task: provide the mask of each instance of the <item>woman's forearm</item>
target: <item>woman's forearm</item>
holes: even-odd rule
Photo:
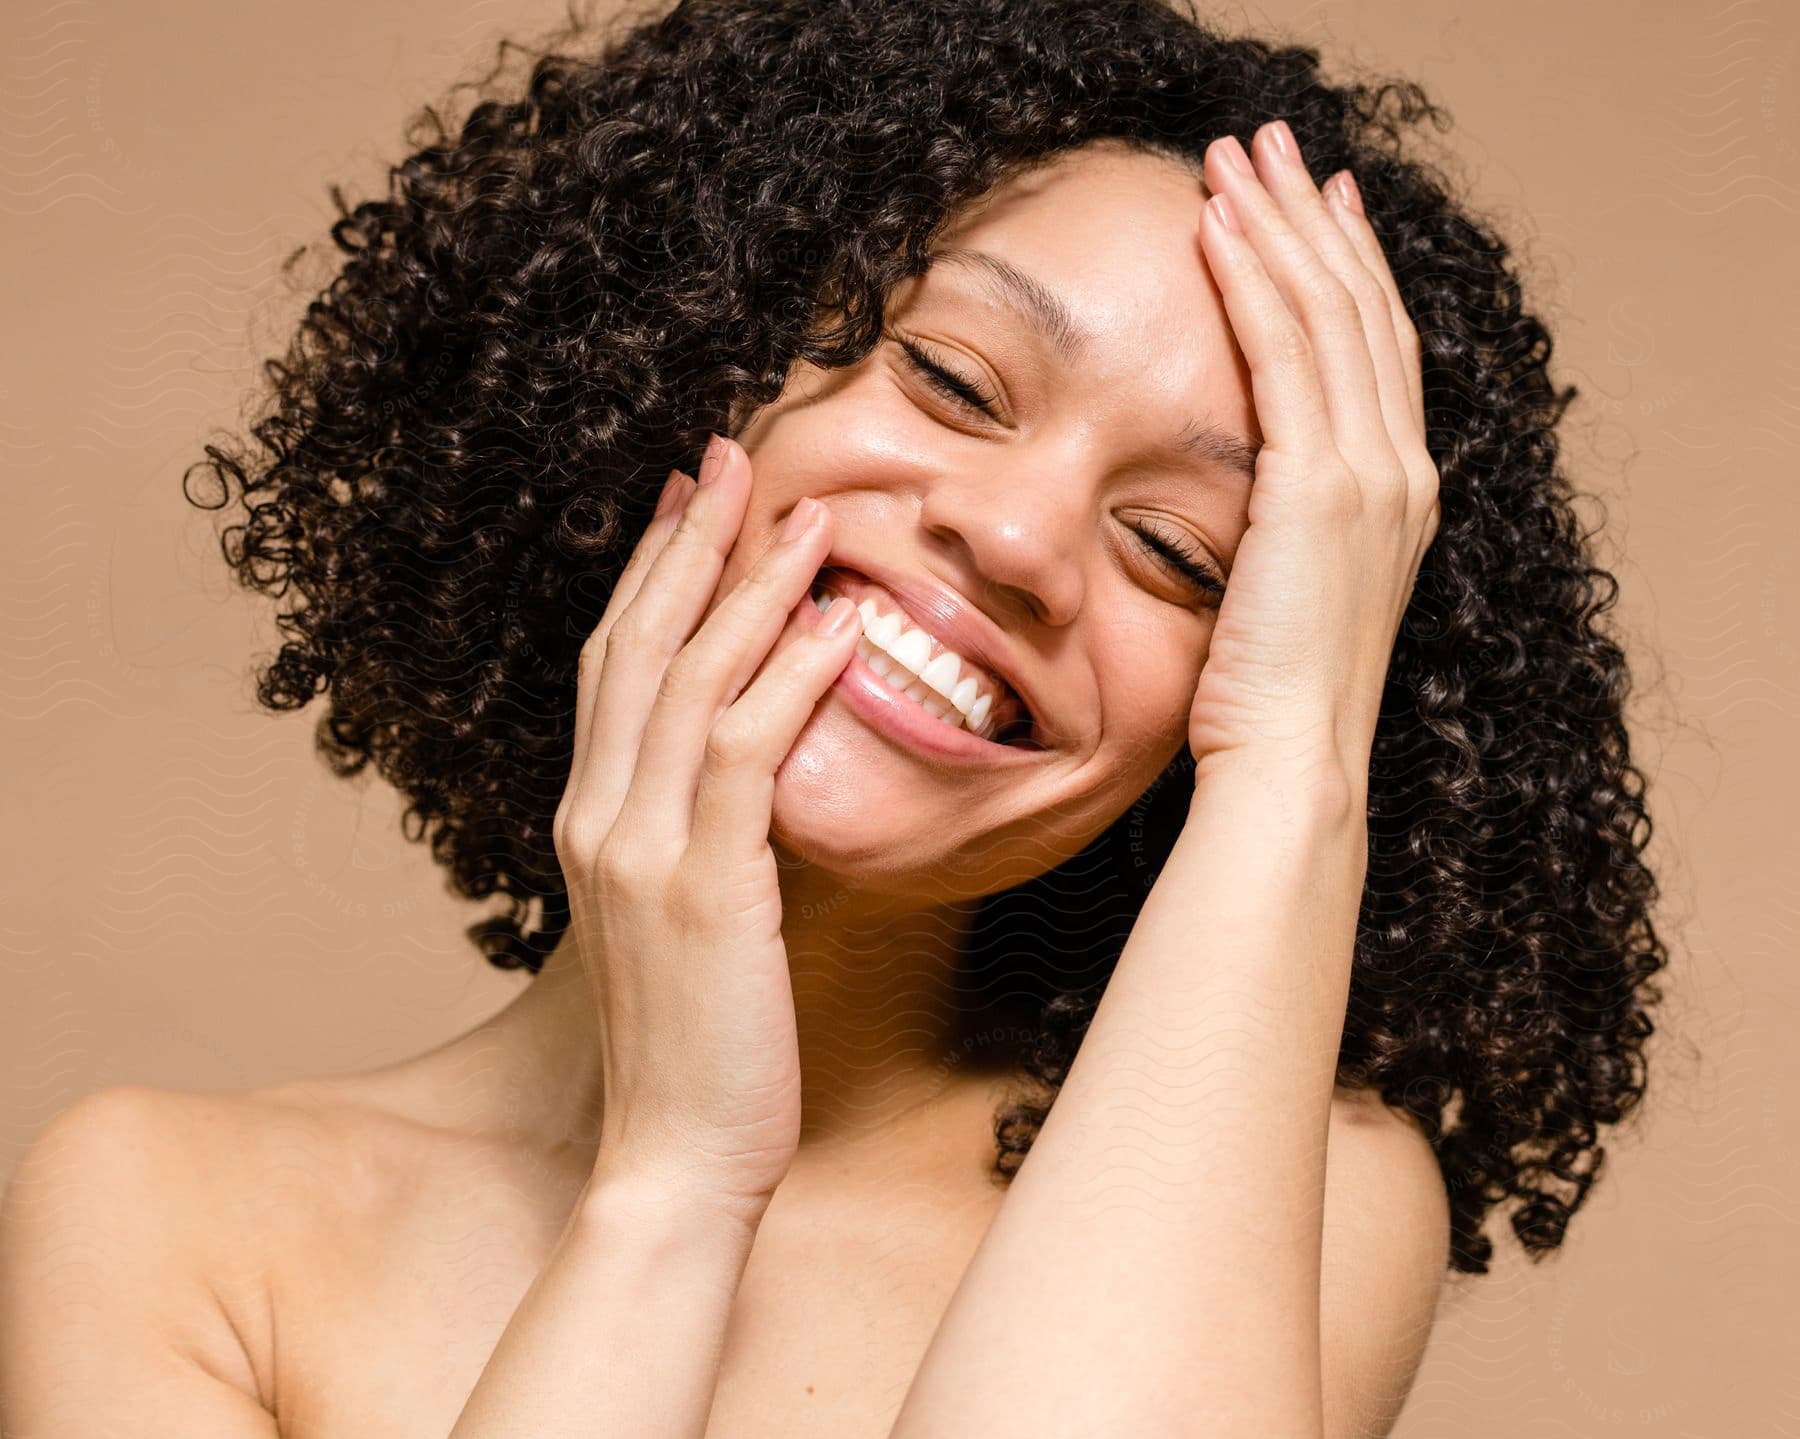
[[[1367,847],[1361,785],[1328,783],[1277,760],[1237,754],[1200,777],[1190,818],[1145,904],[1052,1110],[952,1299],[900,1411],[892,1439],[1118,1433],[1152,1436],[1316,1436],[1323,1427],[1319,1344],[1321,1223],[1329,1115]]]
[[[726,1322],[754,1240],[756,1218],[634,1177],[609,1179],[596,1171],[542,1269],[516,1309],[451,1432],[451,1439],[560,1439],[699,1439],[705,1430],[717,1382]]]

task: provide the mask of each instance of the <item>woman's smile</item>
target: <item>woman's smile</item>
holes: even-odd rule
[[[823,613],[835,595],[845,595],[858,605],[862,631],[856,655],[894,691],[913,700],[946,727],[965,731],[985,744],[1044,748],[1017,674],[1017,662],[1003,649],[1000,637],[968,604],[940,589],[894,578],[901,593],[850,567],[826,564],[813,589],[814,602]]]
[[[882,655],[878,650],[866,657],[861,648],[867,646],[866,637],[834,683],[834,692],[841,694],[850,708],[880,732],[914,750],[938,758],[962,763],[993,764],[1017,764],[1038,751],[1035,746],[998,743],[931,713],[920,700],[896,688],[894,682],[904,671],[879,672]]]

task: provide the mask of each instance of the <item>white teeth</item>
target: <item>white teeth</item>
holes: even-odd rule
[[[931,643],[930,637],[921,629],[908,629],[894,644],[882,646],[892,655],[895,662],[910,670],[916,675],[923,671],[930,655]]]
[[[954,694],[960,671],[960,660],[954,652],[946,651],[929,662],[920,673],[921,680],[947,699]]]
[[[858,638],[856,648],[857,655],[878,674],[885,678],[893,669],[892,663],[885,654],[873,646],[865,635]]]
[[[912,699],[935,718],[954,728],[963,728],[992,740],[985,723],[992,709],[994,695],[984,692],[974,674],[963,675],[963,660],[948,648],[932,658],[933,638],[921,628],[908,626],[898,613],[882,612],[873,600],[863,599],[856,604],[864,628],[855,648],[865,663],[894,689]],[[817,609],[826,612],[835,597],[826,589],[813,597]]]

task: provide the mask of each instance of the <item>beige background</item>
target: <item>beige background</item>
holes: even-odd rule
[[[274,639],[265,611],[227,582],[210,517],[183,502],[178,478],[216,426],[230,426],[302,304],[277,271],[298,244],[324,238],[331,180],[369,194],[416,106],[487,63],[499,34],[531,36],[561,17],[557,0],[322,0],[278,6],[27,0],[0,18],[0,265],[0,457],[5,476],[0,603],[0,740],[6,799],[0,841],[0,1178],[48,1117],[88,1091],[122,1082],[210,1091],[379,1064],[425,1048],[498,1009],[523,980],[485,967],[459,934],[474,912],[448,897],[424,850],[400,838],[395,797],[376,781],[334,782],[309,748],[313,711],[275,719],[254,707],[247,668]],[[1557,337],[1558,377],[1582,386],[1566,437],[1577,482],[1604,502],[1638,679],[1636,751],[1652,780],[1664,932],[1674,951],[1643,1120],[1612,1143],[1608,1171],[1560,1256],[1532,1271],[1505,1231],[1492,1275],[1452,1283],[1399,1435],[1800,1435],[1800,1378],[1791,1364],[1800,1210],[1800,988],[1794,739],[1800,702],[1800,569],[1795,463],[1800,436],[1800,45],[1800,19],[1786,2],[1458,4],[1282,4],[1230,14],[1425,82],[1458,121],[1445,143],[1456,173],[1513,238]]]

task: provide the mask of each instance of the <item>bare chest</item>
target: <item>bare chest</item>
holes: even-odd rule
[[[403,1224],[339,1232],[298,1263],[287,1263],[275,1287],[272,1372],[280,1432],[295,1439],[338,1439],[378,1432],[400,1439],[445,1439],[519,1302],[547,1257],[562,1218],[552,1210],[523,1214],[515,1202],[414,1214]],[[750,1256],[728,1320],[708,1439],[882,1439],[891,1424],[934,1331],[998,1201],[998,1196],[932,1201],[915,1193],[869,1214],[829,1221],[772,1208]]]

